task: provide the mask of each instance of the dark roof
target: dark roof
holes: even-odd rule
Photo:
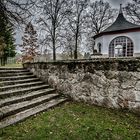
[[[106,29],[97,35],[95,35],[95,39],[96,38],[101,35],[107,33],[116,32],[117,31],[121,31],[133,29],[137,29],[140,28],[140,25],[137,25],[130,22],[126,20],[123,14],[122,9],[120,4],[120,11],[118,16],[114,23]]]
[[[130,29],[135,28],[136,28],[140,27],[140,26],[127,21],[124,17],[122,13],[120,13],[117,18],[116,20],[113,24],[103,31],[104,32],[116,31],[121,30],[128,29],[132,28]]]

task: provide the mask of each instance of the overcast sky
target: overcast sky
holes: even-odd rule
[[[131,0],[103,0],[109,2],[112,7],[115,8],[119,9],[121,3],[123,7],[124,6],[125,6],[126,3],[131,2],[133,1]],[[16,43],[19,44],[21,43],[21,33],[17,33],[16,38]],[[95,0],[90,0],[93,1],[97,1]]]
[[[121,3],[123,7],[126,3],[131,2],[133,1],[131,0],[104,0],[110,3],[114,8],[119,8],[119,7]]]

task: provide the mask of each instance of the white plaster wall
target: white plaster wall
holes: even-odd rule
[[[98,50],[97,44],[100,42],[102,45],[102,54],[106,56],[108,56],[108,51],[110,42],[115,38],[120,36],[124,36],[128,37],[132,40],[134,44],[134,57],[135,55],[135,54],[139,54],[140,52],[140,32],[132,32],[128,33],[115,34],[111,35],[105,35],[100,37],[95,40],[95,48]]]

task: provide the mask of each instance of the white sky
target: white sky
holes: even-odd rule
[[[131,0],[104,0],[110,3],[114,8],[119,8],[119,7],[121,3],[123,7],[126,3],[131,2],[133,1]]]

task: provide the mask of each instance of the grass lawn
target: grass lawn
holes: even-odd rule
[[[21,123],[8,127],[4,129],[0,130],[0,140],[140,140],[140,118],[137,116],[131,113],[114,110],[107,109],[99,107],[87,105],[82,103],[75,103],[71,102],[73,103],[67,103],[43,113],[29,119]]]
[[[19,67],[23,67],[21,63],[17,64],[8,64],[4,66],[0,66],[0,68],[5,68],[6,67],[10,68],[10,67],[14,68]]]

